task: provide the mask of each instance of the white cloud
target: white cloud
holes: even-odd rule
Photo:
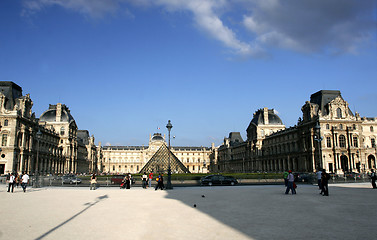
[[[264,48],[271,46],[290,49],[301,52],[316,53],[324,53],[329,52],[334,53],[355,52],[357,48],[362,42],[371,38],[373,32],[376,28],[376,23],[373,19],[373,9],[377,8],[373,4],[373,0],[358,1],[352,0],[343,0],[340,5],[339,1],[333,0],[320,1],[314,0],[291,0],[282,2],[272,0],[268,1],[253,1],[247,5],[252,9],[250,14],[244,16],[243,23],[246,29],[255,35],[255,43]]]
[[[56,5],[71,10],[79,12],[90,17],[99,18],[109,13],[114,13],[118,8],[121,0],[23,0],[23,6],[24,8],[22,12],[22,16],[34,14],[38,11],[42,10],[42,9]]]
[[[224,0],[29,0],[23,2],[24,8],[22,12],[23,16],[31,15],[51,6],[59,6],[69,10],[75,11],[92,18],[100,18],[107,14],[113,14],[119,11],[134,19],[134,14],[127,9],[126,5],[137,7],[162,8],[166,11],[175,12],[188,12],[192,14],[193,21],[197,27],[214,39],[220,42],[233,54],[244,57],[256,57],[265,56],[270,46],[308,53],[332,53],[355,52],[361,44],[373,37],[373,33],[376,29],[376,20],[373,20],[373,12],[376,8],[372,0],[342,0],[341,4],[336,0],[319,1],[315,0],[289,0],[285,1],[271,0],[236,0],[232,1]],[[242,24],[225,25],[224,20],[226,14],[231,14],[233,18],[238,19]],[[252,34],[241,39],[239,32],[245,30]]]

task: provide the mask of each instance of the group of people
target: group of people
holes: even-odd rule
[[[153,172],[149,173],[149,175],[148,175],[144,172],[142,176],[141,177],[142,184],[142,188],[147,189],[148,187],[150,188],[152,187],[153,175],[154,177]],[[122,182],[121,187],[126,189],[130,189],[132,184],[133,184],[133,179],[130,173],[124,177],[124,178]],[[163,190],[164,189],[163,174],[159,174],[156,178],[156,185],[155,190],[159,189]]]
[[[330,178],[330,174],[326,173],[325,169],[321,169],[316,172],[316,174],[318,182],[318,186],[321,191],[320,194],[324,196],[329,196],[328,186],[328,182]],[[296,194],[296,189],[297,187],[294,181],[295,181],[295,177],[291,170],[288,170],[290,171],[284,173],[284,177],[286,189],[285,194],[289,194],[290,191],[292,194]]]
[[[324,196],[329,196],[328,185],[328,181],[329,181],[331,177],[330,174],[326,173],[326,170],[324,169],[319,169],[316,173],[318,186],[319,190],[321,190],[319,194],[323,195]]]
[[[29,176],[25,173],[22,174],[22,176],[18,175],[18,173],[9,173],[6,178],[6,180],[8,184],[8,188],[7,192],[14,192],[14,186],[16,185],[17,189],[19,187],[19,183],[21,182],[21,186],[24,192],[26,192],[26,188],[28,183],[29,183]]]

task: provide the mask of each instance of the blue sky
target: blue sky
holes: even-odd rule
[[[340,91],[353,112],[358,111],[361,116],[377,117],[377,15],[377,5],[375,0],[308,0],[266,1],[247,0],[184,0],[1,0],[0,5],[0,80],[13,81],[22,87],[24,95],[29,92],[34,103],[33,110],[38,117],[48,108],[49,104],[64,103],[69,107],[80,129],[86,129],[105,145],[148,145],[149,135],[158,131],[166,134],[166,123],[170,119],[173,125],[172,135],[176,136],[171,144],[181,146],[210,146],[212,142],[219,146],[230,131],[238,131],[246,139],[246,129],[255,111],[262,107],[275,108],[286,126],[293,126],[302,115],[301,108],[313,93],[323,89]]]

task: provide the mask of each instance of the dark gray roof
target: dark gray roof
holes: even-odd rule
[[[22,88],[18,85],[13,82],[9,81],[0,81],[0,92],[2,92],[5,96],[5,108],[8,110],[13,110],[13,109],[15,105],[16,104],[15,99],[22,97]]]
[[[153,137],[152,137],[151,141],[165,141],[161,134],[162,133],[154,133]]]
[[[232,146],[237,145],[243,142],[243,140],[241,136],[240,132],[230,132],[229,135],[230,145]]]
[[[78,130],[77,133],[77,137],[78,141],[84,144],[84,145],[88,145],[89,143],[89,131],[85,130]]]
[[[49,108],[49,109],[43,113],[40,117],[40,121],[49,122],[56,122],[57,106],[58,105],[51,105],[50,103]],[[71,115],[69,110],[67,106],[63,104],[62,105],[61,118],[61,122],[67,122],[69,123],[74,120],[73,116]]]
[[[321,110],[325,107],[324,106],[339,96],[341,97],[341,95],[340,91],[336,90],[321,90],[311,95],[310,100],[311,103],[314,103],[319,105]]]
[[[324,115],[326,115],[329,113],[328,104],[329,103],[333,100],[338,97],[342,98],[344,100],[341,95],[341,92],[338,90],[321,90],[311,95],[310,99],[310,103],[312,103],[317,104]],[[353,115],[352,111],[349,109],[348,110],[350,115],[354,116]]]
[[[275,114],[274,109],[268,109],[268,117],[269,125],[283,125],[283,123],[279,116]],[[253,123],[256,125],[265,125],[264,116],[264,111],[263,109],[259,109],[254,115],[253,119],[252,119],[251,123]]]

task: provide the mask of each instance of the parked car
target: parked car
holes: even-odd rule
[[[125,175],[114,175],[113,177],[112,175],[111,182],[113,184],[120,184],[122,183],[124,178],[125,178]]]
[[[361,174],[359,173],[354,172],[350,172],[346,174],[346,178],[353,179],[361,179]]]
[[[69,175],[71,176],[63,176],[62,179],[62,183],[65,184],[80,184],[82,182],[80,178],[78,178],[75,176]]]
[[[311,176],[309,175],[311,174],[305,173],[294,173],[294,177],[295,177],[294,181],[297,182],[309,182]]]
[[[230,176],[214,175],[211,175],[201,178],[201,185],[206,185],[210,186],[215,185],[232,185],[238,184],[238,182],[235,178]]]

